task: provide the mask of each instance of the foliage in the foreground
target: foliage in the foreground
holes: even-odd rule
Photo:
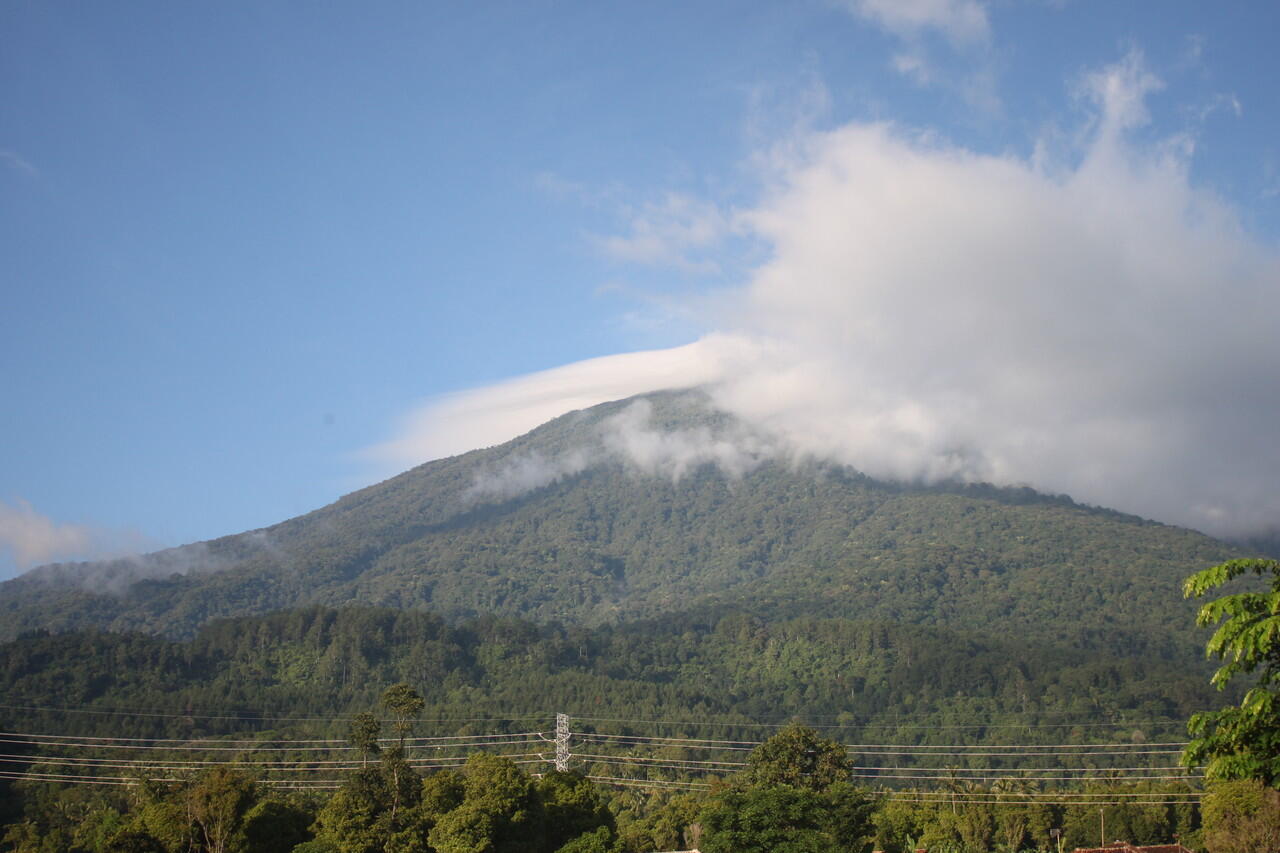
[[[1209,853],[1274,853],[1280,849],[1280,792],[1253,780],[1238,780],[1217,783],[1210,788],[1202,806],[1204,827],[1203,840]]]
[[[844,745],[820,737],[810,728],[793,725],[785,728],[753,750],[740,783],[712,798],[701,814],[700,836],[705,835],[700,848],[708,853],[861,853],[873,834],[872,817],[877,799],[847,782],[853,770]]]
[[[1211,680],[1220,690],[1242,674],[1257,677],[1238,705],[1217,711],[1197,713],[1191,718],[1188,729],[1194,739],[1184,753],[1183,762],[1190,765],[1206,764],[1206,776],[1218,779],[1252,779],[1280,789],[1280,561],[1253,559],[1228,561],[1188,577],[1184,589],[1187,597],[1201,597],[1244,575],[1271,576],[1268,591],[1250,590],[1223,596],[1201,606],[1196,623],[1203,627],[1218,625],[1206,646],[1207,655],[1225,661]]]
[[[176,853],[181,850],[202,853],[287,853],[311,837],[308,827],[313,816],[310,802],[266,791],[249,774],[217,766],[178,783],[142,781],[128,788],[126,793],[49,785],[33,786],[26,798],[26,818],[0,833],[5,850],[15,853]]]
[[[616,837],[614,821],[602,795],[581,775],[551,771],[535,780],[506,758],[479,753],[468,760],[462,771],[442,770],[424,778],[417,775],[394,750],[385,756],[378,767],[354,772],[318,812],[315,824],[317,850],[325,845],[343,853],[387,851],[391,853],[489,851],[493,853],[553,853],[583,836],[605,840],[610,847]]]
[[[1094,843],[1103,821],[1109,834],[1143,844],[1166,843],[1176,836],[1198,849],[1199,815],[1184,785],[1094,784],[1057,799],[1051,791],[1012,783],[986,787],[960,782],[945,791],[890,791],[874,794],[842,780],[852,769],[839,744],[802,727],[790,727],[755,749],[745,770],[701,792],[598,787],[578,773],[547,771],[535,778],[505,757],[475,753],[463,767],[420,776],[393,746],[377,762],[347,773],[336,792],[305,796],[272,791],[243,772],[216,767],[178,783],[147,782],[124,789],[22,783],[23,818],[0,830],[4,850],[20,853],[460,853],[636,853],[697,847],[709,853],[768,851],[864,851],[873,848],[890,853],[910,853],[922,845],[933,851],[1056,851],[1050,828],[1061,828],[1063,843],[1072,847]],[[1207,802],[1205,831],[1211,853],[1260,853],[1277,806],[1273,791],[1219,786]]]

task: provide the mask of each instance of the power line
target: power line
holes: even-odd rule
[[[1078,806],[1082,805],[1095,806],[1144,805],[1196,805],[1200,804],[1200,799],[1165,799],[1141,801],[1107,801],[1099,800],[1083,803],[1076,801],[1039,801],[1032,803],[1021,803],[998,800],[965,800],[966,805],[1045,806]],[[944,799],[922,799],[893,795],[885,795],[886,800],[897,802],[909,802],[927,804],[945,804],[951,801]]]
[[[985,772],[1012,773],[1049,770],[1091,772],[1166,770],[1177,771],[1196,769],[1203,769],[1203,766],[1187,767],[1172,765],[1149,767],[1062,767],[1040,768],[971,768],[949,767],[888,767],[869,765],[852,765],[851,770],[899,770],[905,772],[936,772],[949,774],[954,773],[976,773]]]
[[[761,745],[762,741],[740,741],[718,740],[637,735],[623,735],[592,732],[578,734],[579,737],[591,737],[607,739],[618,739],[635,740],[639,739],[672,743],[721,744],[728,745],[744,745],[750,747]]]
[[[708,765],[742,767],[748,766],[747,762],[707,761],[688,759],[655,758],[635,756],[631,756],[627,759],[638,762],[675,761],[687,764],[698,765]],[[607,759],[618,759],[622,756],[579,753],[573,753],[574,757],[588,759],[592,758]]]
[[[275,738],[261,739],[183,738],[143,738],[45,734],[0,731],[0,743],[11,737],[82,741],[111,741],[188,744],[204,743],[227,744],[261,744],[265,743],[304,744],[349,744],[348,739],[279,739]],[[504,733],[405,738],[405,744],[419,744],[435,742],[544,736],[545,732],[532,731],[528,732]],[[380,743],[399,743],[398,738],[379,738]]]
[[[0,744],[36,747],[42,754],[0,753],[6,764],[26,765],[25,772],[8,772],[0,778],[115,784],[132,777],[54,773],[51,768],[73,769],[92,774],[108,770],[188,774],[216,766],[240,767],[290,779],[269,778],[265,783],[320,788],[341,784],[341,780],[307,778],[311,775],[366,767],[366,759],[319,757],[352,752],[358,748],[343,739],[156,738],[0,732]],[[1016,781],[1064,782],[1075,785],[1098,781],[1121,784],[1153,779],[1171,783],[1201,778],[1194,769],[1164,766],[1138,767],[1030,767],[1025,762],[1041,763],[1053,758],[1133,757],[1177,754],[1185,741],[1144,743],[895,744],[891,743],[844,744],[850,754],[874,757],[993,759],[1023,763],[1023,767],[853,766],[855,779],[916,783]],[[751,752],[760,741],[594,732],[570,733],[567,715],[558,715],[556,739],[545,731],[411,737],[404,742],[420,754],[405,761],[417,770],[461,767],[475,751],[557,744],[555,763],[567,767],[570,758],[594,765],[698,775],[734,773],[749,765],[747,761],[636,754],[643,750],[676,750],[706,754]],[[608,776],[587,776],[595,781],[653,788],[706,788],[702,782]],[[1037,801],[1053,796],[1092,802],[1105,795],[1133,799],[1154,794],[1098,792],[1011,794]],[[521,764],[550,764],[550,749],[492,753]],[[937,802],[1001,794],[982,790],[969,792],[907,792],[915,795],[941,797]],[[621,754],[571,753],[569,740],[627,751]],[[116,750],[146,750],[164,753],[153,760],[101,756]],[[270,758],[271,753],[318,754],[314,757]],[[58,756],[56,752],[87,750],[91,755]],[[663,724],[658,721],[614,720],[630,724]],[[237,758],[213,758],[229,751]],[[605,722],[611,718],[577,718]],[[501,718],[502,723],[523,718]]]
[[[311,717],[268,714],[264,712],[254,712],[210,714],[179,712],[163,712],[148,710],[109,708],[80,708],[61,706],[28,706],[0,704],[0,709],[32,712],[127,716],[172,719],[188,719],[229,721],[273,721],[339,723],[352,721],[353,717]],[[418,722],[429,724],[434,723],[515,722],[532,719],[549,719],[554,715],[544,712],[506,717],[466,717],[420,718]],[[390,717],[379,721],[389,723]]]
[[[1112,722],[1036,723],[998,723],[944,724],[932,722],[919,724],[875,723],[863,723],[817,724],[795,719],[775,723],[753,722],[666,720],[644,720],[574,715],[573,719],[590,722],[606,722],[634,724],[727,728],[782,728],[796,723],[812,729],[884,729],[962,730],[1004,728],[1024,729],[1031,728],[1126,728],[1166,726],[1185,728],[1186,720],[1147,720]],[[1025,712],[1042,716],[1059,716],[1068,712]],[[928,720],[930,715],[923,714],[899,719]],[[837,717],[819,717],[805,719],[840,719]],[[1000,717],[1018,716],[1017,712]]]
[[[966,801],[981,797],[1005,796],[999,803],[1017,803],[1019,798],[1028,803],[1037,802],[1043,798],[1070,798],[1073,804],[1090,804],[1091,799],[1107,797],[1124,799],[1145,797],[1149,798],[1162,796],[1155,792],[1064,792],[1060,791],[1040,793],[1036,792],[1010,792],[1005,794],[989,791],[913,791],[907,792],[916,795],[935,798],[940,802],[947,802],[953,800]],[[1168,796],[1173,797],[1194,797],[1198,800],[1200,795],[1189,792],[1179,792]]]
[[[658,780],[641,780],[622,777],[596,776],[586,776],[586,779],[620,785],[626,785],[640,787],[646,787],[658,789],[669,788],[681,788],[697,790],[707,790],[711,788],[710,784],[690,782],[682,782]]]
[[[1137,779],[1157,779],[1171,781],[1186,779],[1203,779],[1202,775],[1187,775],[1166,774],[1154,776],[1134,775],[1114,776],[966,776],[958,781],[1072,781],[1077,784],[1081,781],[1131,781]],[[889,774],[849,774],[856,779],[898,779],[928,781],[943,781],[953,779],[945,775],[929,776],[905,776]],[[1017,772],[1030,772],[1021,769]]]
[[[334,752],[353,751],[360,748],[351,745],[309,746],[272,746],[267,744],[291,742],[270,740],[250,741],[221,741],[214,739],[195,741],[149,741],[145,743],[132,742],[147,739],[123,739],[131,742],[123,743],[107,742],[115,739],[97,738],[98,743],[79,740],[53,740],[59,736],[36,735],[31,739],[11,736],[7,733],[0,733],[0,744],[15,744],[56,748],[217,752]],[[510,735],[469,736],[470,740],[459,740],[453,737],[436,739],[428,738],[405,739],[406,746],[433,750],[526,743],[544,739],[540,731]],[[390,738],[379,741],[383,743],[399,743],[396,739]],[[238,744],[231,746],[201,745],[221,743]],[[328,741],[334,745],[348,741]],[[295,741],[300,744],[314,742],[310,741]]]

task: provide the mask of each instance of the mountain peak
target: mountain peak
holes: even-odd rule
[[[426,463],[303,516],[255,531],[123,561],[44,567],[0,586],[0,607],[11,635],[27,628],[100,626],[187,635],[209,619],[314,604],[365,604],[432,610],[454,619],[492,613],[593,624],[693,608],[731,606],[767,613],[832,615],[1005,632],[1043,631],[1072,642],[1086,641],[1100,612],[1123,617],[1128,631],[1142,634],[1183,613],[1176,585],[1187,573],[1235,554],[1232,548],[1198,534],[1020,489],[954,483],[910,484],[879,482],[844,466],[804,457],[716,407],[703,391],[653,393],[565,414],[503,445]]]

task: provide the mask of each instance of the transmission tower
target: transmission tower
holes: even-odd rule
[[[555,744],[556,748],[555,767],[557,771],[564,772],[568,770],[570,756],[569,747],[570,732],[569,727],[569,715],[562,713],[556,713],[556,731]]]

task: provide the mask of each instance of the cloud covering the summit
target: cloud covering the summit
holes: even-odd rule
[[[388,463],[410,464],[505,440],[565,411],[656,389],[708,386],[718,405],[783,438],[791,450],[846,462],[874,476],[926,480],[953,477],[1032,487],[1223,535],[1274,528],[1280,520],[1280,460],[1273,437],[1280,410],[1279,257],[1245,230],[1233,208],[1191,180],[1192,136],[1140,141],[1148,95],[1160,85],[1136,53],[1081,80],[1079,92],[1091,109],[1081,145],[1068,155],[981,153],[896,124],[860,122],[808,133],[766,158],[755,202],[723,214],[735,234],[756,242],[764,257],[741,286],[703,311],[707,334],[688,346],[593,359],[432,401],[404,421],[398,436],[371,452]]]

